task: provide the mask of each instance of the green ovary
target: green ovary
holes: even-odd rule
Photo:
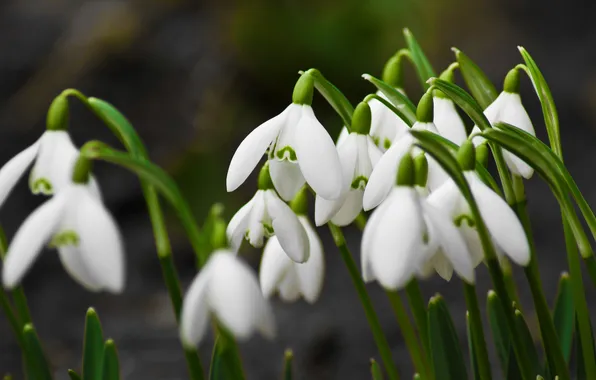
[[[63,246],[78,246],[80,241],[79,235],[73,230],[65,230],[60,232],[53,236],[52,240],[49,242],[48,246],[51,248],[57,248]]]

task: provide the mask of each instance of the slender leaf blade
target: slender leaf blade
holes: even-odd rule
[[[427,80],[432,77],[436,76],[435,72],[430,62],[423,51],[421,47],[410,30],[406,28],[403,32],[408,48],[410,51],[412,60],[414,64],[419,78],[424,89],[427,89],[429,86]]]
[[[575,319],[575,310],[573,302],[573,296],[569,276],[567,273],[563,273],[560,278],[557,295],[553,311],[553,320],[562,351],[566,362],[569,363],[571,352],[573,345],[573,339]]]
[[[120,370],[119,359],[115,343],[112,339],[108,339],[104,345],[103,368],[103,380],[120,380]]]
[[[235,379],[242,380],[245,378],[242,366],[239,360],[239,356],[236,354],[237,350],[236,344],[229,334],[221,328],[218,328],[219,332],[214,345],[210,368],[209,379],[212,380],[220,380]]]
[[[374,359],[370,359],[370,368],[372,379],[373,380],[382,380],[384,379],[380,365]]]
[[[509,328],[508,328],[505,314],[498,296],[492,289],[488,294],[487,301],[487,312],[489,324],[492,334],[493,340],[503,373],[508,373],[511,347],[511,340]],[[514,355],[511,359],[515,361]]]
[[[369,74],[364,74],[363,78],[371,83],[400,111],[407,119],[405,122],[411,125],[417,121],[416,112],[417,107],[408,97],[393,87],[379,79]]]
[[[69,368],[68,373],[70,380],[81,380],[81,378],[79,374],[73,370]]]
[[[469,315],[470,314],[466,313],[466,321],[467,337],[468,347],[470,358],[470,364],[472,371],[474,380],[481,380],[480,371],[479,373],[478,363],[475,344],[474,342],[475,338],[474,336],[474,332],[470,325]]]
[[[37,334],[32,324],[26,324],[23,329],[24,353],[26,357],[25,363],[26,365],[26,372],[29,379],[42,380],[52,380],[52,376],[49,364],[45,356]]]
[[[515,309],[516,333],[520,336],[522,343],[530,361],[530,364],[535,374],[545,373],[541,366],[534,342],[534,341],[521,311]]]
[[[104,353],[104,341],[101,323],[97,314],[93,308],[89,308],[86,315],[86,319],[84,335],[83,357],[82,364],[82,375],[84,380],[102,380],[103,363]]]
[[[287,349],[284,354],[284,366],[283,379],[286,380],[292,380],[293,378],[293,354],[292,350],[288,349]]]
[[[474,98],[483,109],[485,109],[495,100],[498,95],[498,93],[495,87],[488,77],[480,68],[477,64],[461,51],[457,48],[453,48],[461,73],[470,92]]]
[[[306,73],[310,74],[314,79],[315,87],[317,90],[327,101],[341,118],[345,126],[349,128],[351,127],[351,120],[354,109],[354,107],[341,91],[334,85],[326,79],[320,71],[316,69],[309,69]]]

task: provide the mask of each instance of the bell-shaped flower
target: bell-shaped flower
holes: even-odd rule
[[[329,200],[317,195],[315,202],[315,223],[319,226],[324,224],[331,220],[335,225],[343,226],[351,224],[362,210],[362,202],[364,191],[373,168],[379,160],[382,155],[381,151],[377,148],[368,133],[371,126],[371,109],[366,102],[362,102],[356,108],[353,115],[352,132],[339,143],[337,148],[342,166],[342,176],[344,183],[342,194],[337,200]]]
[[[312,304],[318,299],[322,288],[324,276],[324,261],[322,244],[316,232],[310,223],[306,215],[299,215],[299,219],[307,234],[309,241],[309,259],[303,263],[297,263],[286,253],[275,236],[270,238],[266,244],[262,256],[259,273],[261,288],[264,295],[268,298],[277,291],[283,301],[291,302],[295,301],[301,296],[308,302]]]
[[[233,191],[241,185],[254,169],[267,151],[271,164],[271,176],[274,184],[283,199],[290,201],[306,181],[315,192],[326,199],[335,199],[340,196],[342,187],[341,174],[341,167],[333,141],[325,129],[315,116],[311,106],[313,86],[313,77],[305,72],[298,81],[294,90],[293,102],[282,113],[257,127],[241,143],[232,158],[228,171],[226,183],[227,191]]]
[[[411,157],[407,155],[401,160],[397,182],[387,199],[374,211],[364,230],[361,248],[361,258],[364,281],[378,280],[384,288],[394,290],[402,288],[413,278],[429,266],[435,267],[434,262],[440,259],[448,262],[462,278],[471,283],[474,283],[474,267],[464,241],[447,214],[427,203],[414,186],[414,165]]]
[[[9,247],[3,269],[3,282],[5,287],[11,288],[17,285],[38,256],[45,244],[57,249],[60,259],[66,270],[77,282],[92,291],[106,290],[117,294],[123,290],[125,279],[125,270],[122,239],[115,221],[102,203],[93,187],[88,185],[90,178],[88,161],[80,157],[71,182],[33,212],[24,222],[17,232]]]
[[[257,330],[266,337],[271,338],[275,335],[274,317],[269,305],[262,295],[257,279],[250,267],[229,250],[219,250],[212,253],[208,261],[195,278],[185,296],[181,314],[180,331],[181,340],[185,346],[192,347],[198,345],[205,335],[211,316],[215,317],[218,323],[229,331],[238,339],[247,339]]]
[[[259,248],[263,246],[265,237],[277,236],[280,244],[288,255],[296,262],[304,262],[308,259],[309,247],[308,237],[298,218],[288,205],[281,200],[273,188],[269,171],[269,167],[266,162],[261,171],[259,177],[259,189],[251,200],[242,207],[238,211],[231,219],[227,229],[227,235],[232,249],[238,250],[244,237],[254,247]]]
[[[521,129],[535,137],[535,130],[528,114],[523,106],[519,92],[519,74],[517,69],[512,69],[506,77],[503,92],[485,109],[484,114],[493,127],[496,123],[506,123]],[[511,172],[527,179],[533,175],[534,169],[524,161],[507,150],[503,150],[503,156]],[[480,136],[476,136],[472,140],[476,146],[486,140]],[[472,134],[481,132],[479,127],[475,126],[472,130]]]
[[[463,121],[460,116],[453,101],[445,96],[441,93],[437,93],[433,98],[434,110],[434,114],[433,121],[440,135],[460,146],[467,138],[467,133]]]

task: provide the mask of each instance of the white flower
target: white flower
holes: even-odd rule
[[[400,138],[403,134],[409,130],[409,126],[398,116],[381,102],[376,99],[371,99],[368,103],[370,106],[372,115],[370,133],[377,146],[384,152],[388,149],[393,141]],[[388,100],[386,96],[379,90],[376,94],[386,100]]]
[[[470,283],[474,283],[474,267],[464,241],[448,216],[441,211],[427,204],[416,189],[408,186],[396,186],[386,200],[373,212],[364,230],[361,248],[361,262],[364,280],[368,282],[377,279],[384,288],[395,290],[402,288],[414,276],[430,266],[440,270],[434,263],[439,260],[447,261],[461,277]]]
[[[277,195],[273,189],[267,190],[258,190],[253,198],[234,215],[227,228],[227,236],[233,249],[238,250],[244,236],[255,248],[263,247],[264,237],[277,236],[280,244],[288,255],[296,262],[304,262],[308,259],[309,247],[308,236],[294,212]]]
[[[2,205],[15,185],[35,159],[35,163],[31,172],[29,182],[31,190],[35,194],[41,193],[48,195],[53,194],[70,184],[70,178],[75,160],[79,152],[72,142],[67,132],[62,130],[47,130],[35,143],[15,156],[0,169],[0,205]]]
[[[237,339],[248,339],[256,329],[267,337],[272,338],[275,334],[274,318],[269,305],[262,295],[256,277],[250,268],[234,254],[226,250],[220,250],[213,252],[206,264],[194,279],[185,297],[182,309],[180,331],[181,339],[185,346],[197,346],[203,338],[209,323],[210,316],[214,315],[219,323],[233,334]]]
[[[300,105],[292,103],[279,115],[262,124],[250,133],[239,146],[232,158],[228,171],[226,183],[227,191],[233,191],[241,185],[253,170],[267,150],[269,150],[272,181],[284,200],[291,200],[306,181],[316,193],[327,199],[335,199],[340,196],[342,184],[341,175],[341,167],[333,141],[325,129],[317,119],[310,105]]]
[[[305,215],[300,215],[299,219],[307,233],[309,240],[310,253],[309,258],[305,263],[297,263],[290,258],[279,243],[276,237],[270,238],[265,246],[260,266],[259,274],[262,293],[268,298],[277,290],[282,299],[289,302],[296,301],[302,295],[306,301],[312,304],[318,299],[322,288],[324,275],[324,260],[322,243]]]
[[[488,120],[493,126],[500,122],[510,124],[523,130],[535,136],[535,131],[531,121],[521,101],[519,93],[512,93],[503,91],[485,110],[484,113]],[[521,176],[527,179],[533,175],[533,168],[526,163],[521,159],[510,152],[503,150],[503,155],[509,168],[513,173]],[[472,141],[476,146],[485,141],[484,137],[476,136]],[[474,126],[472,133],[480,133],[479,127]]]
[[[467,135],[464,123],[458,113],[455,105],[451,99],[446,98],[439,96],[433,96],[433,110],[434,114],[433,121],[440,135],[460,146],[467,138]]]
[[[394,185],[398,166],[401,159],[405,154],[411,151],[414,156],[420,151],[418,149],[412,150],[415,139],[410,133],[405,133],[402,137],[392,143],[391,147],[388,149],[375,166],[370,176],[364,193],[363,202],[363,206],[364,210],[370,210],[377,206],[387,197]],[[431,157],[427,156],[429,168],[427,185],[432,191],[440,186],[447,180],[448,176],[436,161]],[[439,134],[433,123],[422,123],[418,122],[411,128],[415,130],[424,130]]]
[[[30,267],[46,243],[58,249],[59,256],[67,272],[77,281],[87,288],[94,291],[105,290],[116,293],[123,291],[125,278],[122,240],[117,225],[92,188],[87,184],[72,183],[64,188],[34,211],[24,222],[18,231],[9,247],[3,269],[3,278],[4,286],[10,288],[18,284],[25,273]]]
[[[470,187],[473,196],[478,206],[481,215],[494,242],[498,247],[497,253],[501,250],[517,264],[523,266],[529,265],[530,253],[528,242],[522,225],[514,212],[504,200],[481,181],[473,171],[466,171],[465,175]],[[459,228],[466,241],[471,254],[476,264],[483,260],[483,252],[475,226],[474,220],[470,212],[469,206],[454,181],[450,180],[431,194],[428,198],[429,203],[449,214]]]
[[[342,175],[344,183],[342,194],[337,200],[327,200],[318,195],[316,196],[315,211],[315,223],[319,226],[325,224],[330,220],[335,224],[341,226],[350,225],[362,210],[362,202],[364,191],[373,168],[379,160],[382,155],[381,151],[376,147],[370,136],[353,132],[338,144],[338,153],[342,167]]]

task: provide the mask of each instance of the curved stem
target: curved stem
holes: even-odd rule
[[[379,321],[356,264],[346,244],[342,229],[330,223],[328,225],[336,245],[339,249],[341,256],[347,268],[363,307],[370,327],[386,371],[390,380],[395,380],[399,379],[399,374],[396,366],[392,359],[391,350],[380,325]]]

